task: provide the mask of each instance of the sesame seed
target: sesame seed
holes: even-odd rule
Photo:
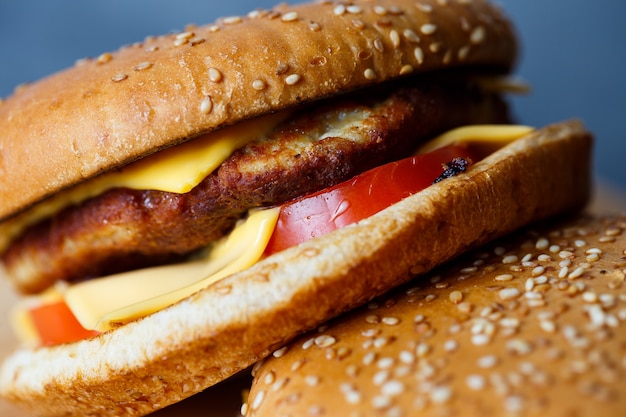
[[[314,32],[317,32],[321,30],[321,26],[319,23],[315,22],[310,22],[309,25],[309,29]]]
[[[352,21],[351,22],[353,27],[359,30],[362,30],[364,27],[365,29],[365,24],[362,20],[358,19],[352,19]]]
[[[319,347],[329,347],[335,344],[336,343],[336,339],[334,337],[326,335],[322,335],[315,338],[315,344]]]
[[[420,343],[416,348],[416,353],[417,357],[425,357],[431,351],[431,347],[426,343]]]
[[[389,378],[391,373],[387,370],[382,370],[377,372],[376,372],[373,377],[372,381],[376,386],[380,386],[386,382]]]
[[[528,342],[518,339],[514,339],[508,341],[506,345],[508,350],[512,353],[516,354],[521,355],[529,354],[532,350],[532,345]]]
[[[396,396],[402,394],[405,390],[405,386],[402,382],[398,381],[390,381],[386,383],[381,387],[381,391],[384,395],[389,396]]]
[[[399,324],[401,320],[395,317],[384,317],[382,320],[383,323],[390,326],[394,326]]]
[[[400,70],[400,75],[406,75],[411,73],[414,71],[414,67],[412,65],[406,64]]]
[[[439,386],[441,387],[435,387],[432,392],[431,394],[431,398],[433,402],[438,403],[443,403],[447,402],[451,399],[452,395],[452,391],[449,387],[443,386]]]
[[[482,26],[476,26],[478,27],[474,28],[470,35],[470,42],[475,45],[480,44],[485,40],[486,35],[486,31],[484,27]]]
[[[194,38],[189,41],[191,46],[195,46],[203,43],[207,40],[203,38]]]
[[[420,28],[420,32],[425,35],[431,35],[435,33],[437,29],[437,27],[435,24],[427,23],[428,24],[423,24]]]
[[[522,397],[512,395],[514,396],[509,396],[505,398],[505,409],[510,412],[518,412],[524,409],[524,401]]]
[[[368,352],[363,358],[362,361],[365,366],[368,366],[373,364],[376,359],[376,353],[372,352]]]
[[[205,96],[202,101],[200,107],[200,111],[204,114],[210,114],[213,108],[213,101],[211,97],[209,96]]]
[[[541,320],[539,324],[541,329],[544,331],[548,333],[554,333],[556,330],[556,325],[553,321],[549,320]]]
[[[108,53],[104,53],[98,56],[97,61],[98,64],[103,64],[111,61],[113,58],[112,54],[107,52]]]
[[[113,82],[120,82],[127,79],[128,77],[129,76],[123,73],[118,73],[111,78]]]
[[[148,62],[143,62],[133,67],[134,70],[136,71],[140,71],[148,69],[152,67],[153,65],[152,63]]]
[[[479,367],[485,369],[492,368],[498,364],[498,358],[494,355],[487,355],[489,356],[484,356],[478,359],[477,364]]]
[[[373,7],[373,12],[378,15],[381,16],[386,16],[387,14],[387,10],[382,6],[377,5]]]
[[[449,296],[450,300],[451,301],[455,304],[459,304],[462,300],[463,299],[463,295],[461,291],[452,291]]]
[[[231,16],[223,19],[224,24],[231,25],[241,23],[243,20],[244,19],[240,16]]]
[[[516,328],[520,326],[520,320],[516,318],[508,317],[509,318],[504,318],[500,320],[499,324],[503,327],[510,328]]]
[[[373,44],[375,49],[382,53],[385,50],[383,41],[379,38],[378,38],[374,40]],[[422,272],[421,271],[421,269],[420,269],[415,272],[416,273]]]
[[[348,5],[346,9],[348,13],[354,14],[358,14],[362,13],[362,8],[356,5]]]
[[[505,264],[511,264],[517,262],[518,262],[519,258],[515,255],[507,255],[502,259],[502,263]]]
[[[545,271],[545,267],[541,266],[537,266],[532,270],[531,275],[535,277],[542,275]]]
[[[252,410],[258,410],[258,409],[261,405],[265,397],[265,390],[264,392],[263,390],[258,392],[253,401],[251,406]]]
[[[468,56],[470,52],[470,48],[467,46],[465,46],[460,48],[457,55],[459,60],[462,61],[464,61]]]
[[[401,40],[400,35],[396,30],[391,30],[389,34],[392,44],[396,49],[400,47]]]
[[[622,233],[622,229],[617,227],[614,227],[610,228],[605,231],[605,235],[610,236],[617,236],[621,234]]]
[[[380,335],[380,331],[379,329],[369,328],[371,329],[366,329],[360,332],[363,337],[370,338],[376,337],[379,333]]]
[[[297,21],[299,16],[297,12],[289,12],[282,15],[281,20],[284,22],[290,22]]]
[[[414,56],[419,64],[421,65],[424,61],[424,54],[423,50],[419,47],[416,47],[414,50]]]
[[[519,297],[521,294],[520,290],[516,288],[507,288],[500,290],[498,293],[501,299],[504,300],[511,300]]]
[[[288,348],[286,346],[274,351],[272,355],[277,358],[283,357],[286,352],[287,352]]]
[[[274,383],[275,381],[275,374],[273,371],[269,371],[266,375],[264,379],[265,384],[270,385]]]
[[[430,302],[436,299],[438,297],[434,294],[430,294],[426,296],[425,299],[426,302]]]
[[[511,274],[503,274],[496,276],[494,279],[495,281],[504,282],[510,281],[515,277]]]
[[[347,10],[345,5],[339,4],[341,5],[338,5],[334,8],[333,13],[338,16],[341,16],[345,14]]]
[[[382,358],[377,361],[377,367],[380,369],[388,369],[392,367],[393,367],[394,363],[395,362],[393,358],[385,357],[386,358]]]
[[[217,69],[212,67],[208,69],[208,73],[210,81],[217,83],[221,81],[222,81],[223,77],[222,72]]]
[[[476,391],[484,388],[486,384],[485,378],[483,376],[477,375],[468,375],[466,379],[466,383],[469,388]]]
[[[491,339],[488,335],[484,334],[475,334],[474,336],[473,334],[471,340],[474,345],[479,346],[483,346],[489,343]]]
[[[301,76],[298,74],[291,74],[285,78],[285,82],[286,84],[291,86],[296,84],[301,80]]]
[[[264,90],[267,86],[266,82],[260,79],[257,79],[252,82],[252,86],[254,90],[260,91]]]
[[[369,68],[364,71],[364,77],[369,80],[375,80],[377,77],[376,73],[373,69]]]
[[[195,36],[195,33],[190,31],[185,31],[187,32],[182,32],[176,35],[176,39],[184,39],[188,40]]]
[[[459,345],[459,343],[455,340],[447,340],[444,344],[444,350],[447,352],[452,352],[458,349]]]
[[[596,293],[588,291],[587,291],[582,294],[582,299],[587,303],[594,303],[598,302],[598,297]]]
[[[403,363],[407,364],[411,364],[415,362],[415,356],[409,351],[404,350],[400,352],[399,357],[400,361]]]
[[[568,279],[575,279],[581,277],[585,271],[585,268],[581,266],[582,267],[578,267],[566,277],[568,277]]]
[[[372,405],[374,409],[381,409],[388,408],[391,404],[391,399],[387,397],[381,396],[374,396],[372,400]]]

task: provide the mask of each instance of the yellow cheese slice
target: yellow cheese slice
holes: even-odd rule
[[[138,270],[97,279],[70,286],[64,293],[65,301],[83,327],[90,330],[104,331],[160,310],[196,292],[229,275],[250,267],[261,257],[273,232],[279,213],[279,208],[252,211],[247,219],[238,225],[229,236],[218,243],[209,253],[207,258],[185,263]]]
[[[469,125],[447,131],[422,146],[417,153],[426,153],[447,145],[462,143],[470,143],[494,148],[490,150],[492,151],[524,136],[535,130],[533,127],[521,125]]]
[[[213,171],[237,149],[258,138],[267,134],[290,115],[290,111],[283,111],[242,122],[216,131],[180,145],[161,151],[120,169],[100,176],[60,193],[45,201],[40,203],[21,215],[0,225],[0,252],[6,249],[10,241],[29,225],[53,215],[69,205],[77,204],[111,189],[121,187],[144,190],[157,190],[176,193],[187,193]]]

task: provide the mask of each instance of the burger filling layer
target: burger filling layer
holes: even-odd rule
[[[72,285],[58,284],[44,295],[26,301],[16,309],[13,321],[17,332],[26,344],[53,344],[77,340],[97,334],[162,309],[227,276],[247,268],[263,257],[370,216],[392,204],[434,183],[463,172],[472,163],[494,150],[530,132],[530,127],[508,125],[504,126],[474,126],[453,130],[422,146],[428,152],[377,167],[339,184],[294,200],[275,208],[251,211],[245,220],[240,221],[233,231],[195,260],[184,263],[129,272]]]

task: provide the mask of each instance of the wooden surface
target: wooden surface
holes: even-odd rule
[[[203,393],[181,403],[155,413],[155,417],[177,416],[182,417],[238,417],[241,404],[242,393],[249,385],[249,376],[246,372],[234,378],[208,390]],[[17,298],[5,280],[0,280],[0,358],[6,356],[16,345],[16,341],[9,327],[7,318],[9,310]],[[606,185],[597,186],[595,197],[588,210],[595,212],[615,212],[619,211],[626,212],[626,193]],[[27,417],[27,415],[6,402],[0,400],[0,416],[7,417]]]

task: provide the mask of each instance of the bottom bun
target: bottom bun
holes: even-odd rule
[[[413,275],[425,272],[474,246],[516,229],[530,222],[583,206],[589,197],[591,136],[579,122],[569,122],[541,129],[508,145],[472,166],[467,172],[435,184],[363,221],[272,255],[248,269],[228,277],[166,309],[91,339],[70,344],[38,349],[20,349],[6,359],[0,371],[0,395],[41,416],[111,416],[147,414],[195,394],[253,364],[304,331],[312,328],[409,280]]]
[[[626,217],[601,217],[582,216],[560,224],[530,229],[465,256],[393,292],[294,341],[255,368],[255,377],[248,402],[244,407],[247,416],[508,416],[626,416]]]

